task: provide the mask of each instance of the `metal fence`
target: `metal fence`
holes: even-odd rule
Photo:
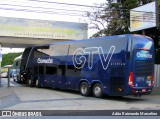
[[[155,64],[154,74],[154,78],[155,82],[154,87],[160,87],[160,65]]]

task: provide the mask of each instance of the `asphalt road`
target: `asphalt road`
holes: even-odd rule
[[[7,81],[6,79],[2,79],[2,86],[0,89],[0,110],[58,110],[57,112],[55,111],[53,113],[55,116],[66,115],[77,115],[77,113],[80,117],[80,114],[89,115],[88,119],[90,119],[90,115],[94,115],[94,116],[98,115],[103,114],[102,112],[98,114],[98,110],[160,110],[160,95],[150,95],[146,96],[138,97],[129,96],[120,98],[116,97],[109,97],[107,96],[103,98],[86,97],[82,96],[77,92],[66,91],[50,89],[42,88],[29,87],[23,84],[17,84],[16,82],[12,81],[11,82],[11,86],[9,89],[7,86]],[[111,119],[114,117],[112,117],[106,116]],[[52,113],[51,113],[48,115],[52,115]],[[70,111],[73,110],[73,112]],[[101,118],[103,118],[102,115]]]
[[[17,84],[16,82],[12,81],[11,82],[11,87],[7,89],[7,81],[6,79],[2,79],[2,84],[4,92],[4,94],[6,90],[10,94],[6,97],[1,99],[0,108],[1,109],[19,109],[26,110],[24,109],[31,110],[118,110],[125,109],[123,110],[143,109],[160,109],[160,95],[151,95],[139,97],[135,97],[131,96],[121,98],[117,97],[105,97],[100,99],[92,97],[86,97],[82,96],[77,92],[66,91],[50,89],[43,88],[27,87],[26,85],[22,84]]]

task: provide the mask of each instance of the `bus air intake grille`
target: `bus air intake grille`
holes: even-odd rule
[[[153,68],[152,70],[153,64],[153,62],[151,61],[136,61],[135,66],[135,74],[138,76],[142,76],[146,75],[144,76],[152,75],[152,72]]]

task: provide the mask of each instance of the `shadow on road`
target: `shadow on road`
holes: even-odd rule
[[[123,102],[127,102],[131,103],[134,102],[132,103],[137,102],[145,101],[148,99],[142,97],[126,96],[122,97],[118,96],[108,96],[106,95],[102,98],[98,98],[92,97],[92,95],[88,97],[83,97],[83,96],[76,98],[70,98],[56,99],[53,100],[57,100],[107,100],[105,101],[110,100],[119,101]],[[80,93],[75,91],[68,90],[64,90],[55,88],[56,89],[50,88],[42,88],[40,89],[52,90],[65,93],[67,94],[67,93],[76,95],[80,95]],[[28,85],[26,84],[20,84],[14,81],[11,81],[11,83],[12,83],[18,87],[20,86],[21,87],[36,88],[34,87],[28,87]],[[34,100],[39,102],[42,101],[54,101],[52,100]]]

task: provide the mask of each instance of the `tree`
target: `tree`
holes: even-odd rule
[[[91,21],[92,27],[93,28],[95,28],[99,30],[96,34],[93,35],[93,37],[108,35],[116,35],[120,34],[129,33],[129,28],[128,30],[129,22],[129,17],[130,13],[129,10],[136,7],[140,4],[140,1],[138,0],[118,0],[118,2],[117,3],[113,3],[112,0],[107,0],[107,3],[103,4],[99,7],[95,9],[94,10],[93,8],[94,12],[88,12],[87,15]]]
[[[10,65],[13,64],[14,59],[19,56],[23,54],[21,53],[9,53],[7,54],[3,54],[2,57],[2,67],[6,65]]]
[[[108,35],[114,35],[130,33],[129,29],[130,23],[130,9],[136,8],[137,7],[141,5],[148,4],[146,3],[151,2],[155,0],[117,0],[116,4],[111,1],[113,0],[107,0],[107,2],[106,3],[101,5],[99,8],[93,10],[95,10],[95,11],[87,14],[90,20],[91,20],[91,24],[94,26],[91,28],[96,28],[100,30],[91,37],[96,37]],[[155,28],[150,28],[145,30],[145,34],[150,37],[153,38],[155,46],[155,63],[160,63],[160,27],[153,27]],[[155,14],[159,14],[160,8],[160,0],[158,0],[158,13]],[[133,33],[142,34],[142,31],[138,31],[136,32]],[[95,26],[97,27],[94,27]]]

